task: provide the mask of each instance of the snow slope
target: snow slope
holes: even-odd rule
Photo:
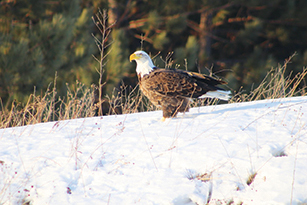
[[[39,205],[46,204],[166,204],[182,205],[203,204],[210,200],[210,204],[239,204],[298,204],[307,203],[307,96],[290,98],[194,108],[189,112],[174,119],[161,122],[162,112],[160,111],[113,116],[107,116],[46,123],[29,126],[0,129],[0,204],[20,204],[26,201]],[[254,173],[255,179],[247,186],[247,180]]]

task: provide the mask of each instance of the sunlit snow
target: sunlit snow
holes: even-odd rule
[[[29,126],[0,129],[0,205],[21,204],[26,201],[36,205],[49,204],[171,204],[175,205],[210,204],[287,204],[298,204],[307,203],[307,97],[295,97],[283,99],[269,100],[194,108],[184,115],[161,122],[162,111],[89,118],[38,124]]]

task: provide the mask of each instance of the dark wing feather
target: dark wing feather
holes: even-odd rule
[[[192,77],[200,81],[209,85],[216,86],[214,85],[226,84],[228,83],[219,79],[216,79],[212,77],[198,73],[193,72],[183,71],[180,70],[179,72],[182,72],[186,73]]]
[[[209,91],[214,91],[218,89],[216,85],[225,83],[224,82],[213,78],[196,73],[189,72],[178,70],[174,70],[156,69],[149,74],[143,77],[142,81],[142,85],[148,90],[153,91],[165,96],[174,97],[181,97],[196,98],[204,94]]]

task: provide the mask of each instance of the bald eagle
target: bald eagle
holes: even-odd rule
[[[185,112],[189,110],[189,102],[191,98],[216,98],[227,101],[230,97],[231,92],[215,86],[222,84],[226,84],[226,82],[207,76],[197,73],[180,70],[170,69],[169,70],[158,68],[154,65],[149,55],[143,51],[137,51],[130,55],[130,62],[134,60],[136,61],[136,70],[138,77],[140,89],[147,98],[156,106],[162,108],[163,114],[162,122],[166,118],[175,117],[178,112]]]

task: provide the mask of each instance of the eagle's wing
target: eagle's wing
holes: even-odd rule
[[[143,85],[147,91],[156,92],[162,95],[172,97],[180,97],[197,98],[209,91],[214,91],[218,89],[214,86],[219,84],[223,84],[224,82],[210,77],[195,73],[178,70],[171,70],[157,69],[148,75],[144,76],[142,80],[142,87]]]
[[[179,72],[187,73],[187,74],[196,79],[200,81],[209,85],[216,86],[214,85],[226,84],[228,83],[224,81],[219,79],[216,79],[212,77],[198,73],[193,72],[183,71],[180,70]]]

